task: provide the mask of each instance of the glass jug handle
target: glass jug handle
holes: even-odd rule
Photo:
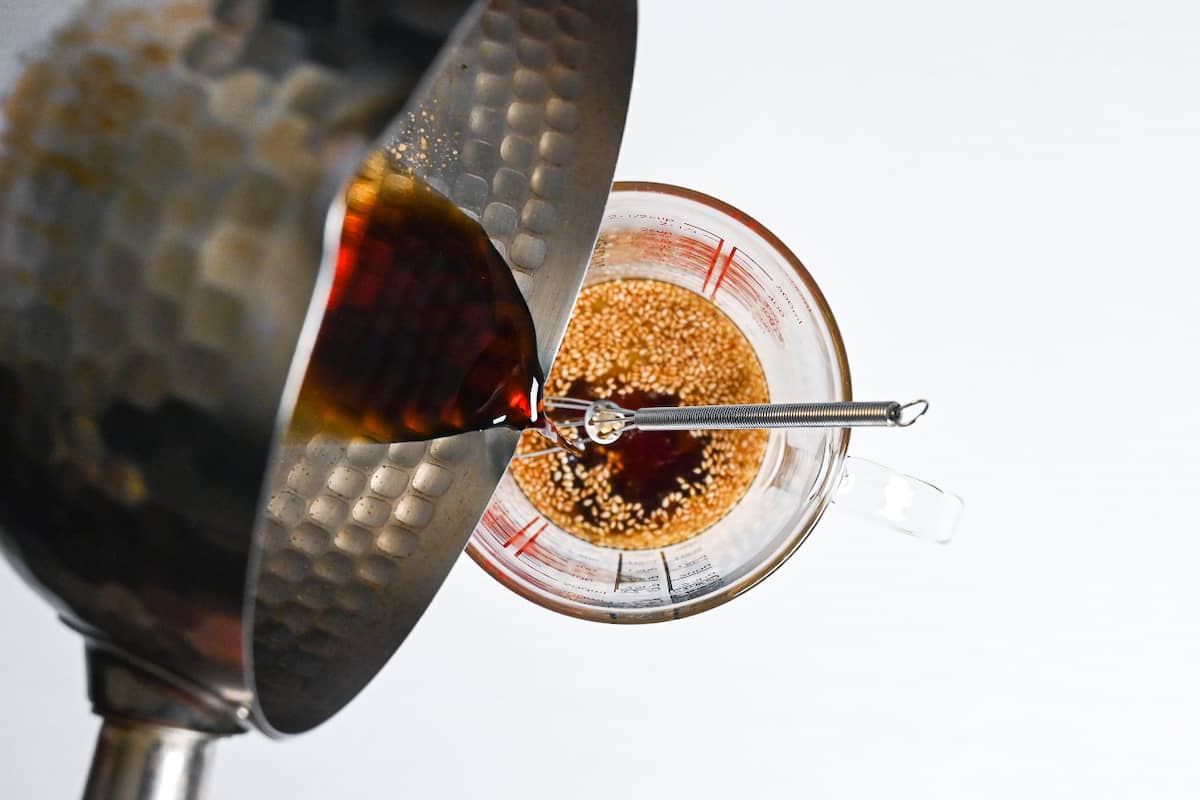
[[[844,462],[843,475],[833,499],[838,509],[851,512],[903,533],[942,544],[948,543],[952,539],[965,505],[961,498],[919,479],[896,472],[879,464],[862,458],[847,457]]]

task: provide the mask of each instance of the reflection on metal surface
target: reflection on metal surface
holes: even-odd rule
[[[485,225],[521,276],[546,362],[556,348],[585,268],[616,158],[632,71],[634,3],[508,3],[491,11],[466,3],[113,1],[92,3],[29,61],[9,98],[0,161],[0,546],[21,572],[91,644],[91,688],[98,713],[128,718],[139,742],[167,749],[171,727],[227,733],[254,723],[269,733],[301,731],[331,716],[373,676],[411,629],[464,545],[512,451],[516,436],[505,431],[412,445],[342,445],[319,440],[271,455],[277,428],[289,418],[288,377],[305,366],[305,316],[323,305],[324,218],[364,148],[401,114],[384,142]],[[106,727],[96,761],[101,774],[130,743]],[[89,796],[114,796],[132,775],[94,777]],[[181,777],[156,796],[191,796],[200,782]],[[122,769],[150,768],[153,758],[130,758]],[[187,755],[200,775],[206,749]]]
[[[341,706],[373,676],[415,624],[467,542],[515,448],[516,434],[505,429],[433,441],[386,446],[316,437],[305,446],[283,452],[273,478],[262,534],[262,568],[258,581],[254,652],[259,702],[276,728],[287,731],[307,729]],[[634,3],[573,2],[544,5],[494,5],[447,58],[418,107],[403,115],[384,138],[394,158],[479,220],[512,265],[535,320],[542,363],[548,365],[562,337],[591,252],[615,163],[632,73]]]

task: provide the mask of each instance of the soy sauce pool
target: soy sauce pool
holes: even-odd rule
[[[768,433],[755,430],[673,431],[630,431],[610,445],[589,445],[581,456],[553,453],[514,460],[509,471],[537,511],[569,533],[597,545],[625,549],[660,548],[692,538],[725,516],[740,501],[761,467]],[[716,305],[700,294],[666,282],[638,278],[598,282],[582,290],[548,381],[548,395],[586,400],[611,399],[624,408],[769,402],[769,393],[763,368],[745,335]],[[528,454],[544,449],[543,443],[525,436],[517,453]]]

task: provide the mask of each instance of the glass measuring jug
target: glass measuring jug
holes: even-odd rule
[[[802,544],[830,503],[903,532],[934,541],[948,541],[962,511],[962,500],[929,484],[865,460],[846,456],[851,432],[843,427],[771,430],[761,466],[747,491],[725,517],[690,539],[660,548],[633,550],[598,546],[568,533],[540,513],[509,473],[502,479],[466,550],[481,566],[507,587],[543,606],[575,617],[612,622],[649,622],[681,617],[711,608],[740,594],[773,572]],[[772,402],[837,402],[851,400],[850,377],[843,343],[833,316],[815,281],[795,256],[771,233],[740,211],[696,191],[655,183],[617,183],[610,197],[584,285],[617,279],[651,278],[687,289],[715,304],[743,332],[761,362]]]

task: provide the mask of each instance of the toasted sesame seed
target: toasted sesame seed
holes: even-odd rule
[[[763,403],[769,400],[765,376],[754,350],[736,325],[705,297],[675,285],[656,280],[636,279],[597,283],[582,291],[547,383],[546,395],[567,395],[573,386],[585,383],[594,397],[614,397],[631,390],[678,397],[680,405]],[[535,506],[559,527],[594,544],[625,549],[661,547],[691,538],[724,517],[745,493],[761,466],[767,438],[766,431],[707,431],[690,433],[702,443],[700,466],[674,478],[676,489],[653,499],[649,510],[635,498],[625,498],[614,489],[611,479],[621,471],[619,444],[605,449],[606,461],[589,468],[565,453],[514,461],[510,469],[517,482]],[[531,452],[545,447],[535,433],[525,433],[518,452]]]

